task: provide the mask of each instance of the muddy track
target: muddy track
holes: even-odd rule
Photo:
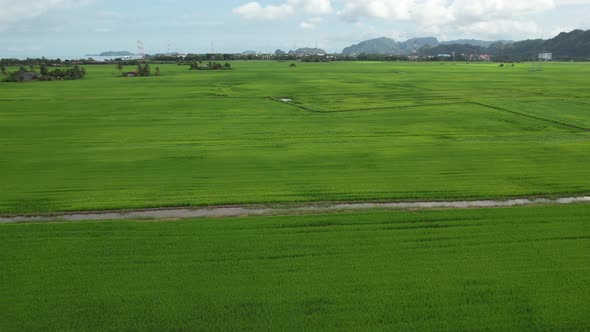
[[[346,203],[311,203],[295,206],[289,205],[269,207],[243,206],[188,208],[150,209],[127,211],[86,212],[67,213],[52,215],[39,215],[0,217],[0,223],[35,222],[64,221],[90,221],[113,220],[155,220],[201,218],[224,218],[250,216],[275,215],[284,215],[326,213],[338,211],[362,211],[380,209],[451,209],[484,208],[559,204],[590,203],[590,196],[581,196],[577,197],[566,197],[553,199],[541,198],[524,198],[505,200],[442,201],[402,202]]]

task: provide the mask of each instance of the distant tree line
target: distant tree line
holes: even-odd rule
[[[46,64],[42,63],[39,67],[39,72],[36,71],[34,65],[30,65],[28,69],[21,65],[17,71],[9,72],[4,64],[0,65],[0,70],[5,77],[3,81],[10,82],[16,82],[31,81],[35,80],[40,81],[65,80],[78,80],[84,78],[86,74],[86,70],[82,67],[76,66],[72,68],[64,69],[59,68],[51,70],[49,68]]]
[[[93,59],[71,60],[63,60],[59,58],[55,59],[48,59],[43,57],[41,58],[28,58],[24,59],[8,58],[4,58],[0,59],[0,65],[3,65],[7,67],[12,66],[28,66],[32,65],[39,66],[43,64],[54,67],[66,67],[84,64],[93,64],[97,62]]]
[[[260,60],[316,62],[341,61],[406,61],[410,60],[425,61],[480,61],[479,55],[487,54],[491,56],[490,60],[503,63],[510,62],[533,61],[538,60],[538,53],[553,53],[553,59],[560,61],[590,61],[590,31],[576,30],[567,33],[562,33],[551,39],[545,40],[539,39],[522,41],[511,43],[498,42],[486,47],[463,44],[440,45],[435,47],[425,46],[419,49],[415,55],[411,56],[379,54],[369,54],[347,55],[338,54],[320,55],[308,55],[289,53],[279,50],[272,54],[218,54],[214,53],[181,55],[177,54],[166,54],[146,55],[144,59],[116,59],[98,62],[91,58],[79,60],[68,60],[39,58],[15,59],[0,59],[0,65],[6,67],[39,65],[44,64],[49,67],[67,67],[85,64],[121,64],[125,66],[138,66],[146,61],[152,64],[161,63],[174,63],[180,65],[188,65],[195,70],[200,67],[202,62],[210,62],[214,63],[239,60],[241,61]],[[224,69],[215,65],[208,68]],[[199,66],[194,66],[195,62]]]
[[[157,62],[178,62],[189,63],[195,61],[199,62],[210,61],[240,61],[263,60],[270,60],[269,55],[249,54],[237,54],[215,53],[207,53],[205,54],[193,54],[179,55],[175,54],[153,55],[146,55],[145,59],[150,61]]]
[[[192,70],[227,70],[231,69],[231,64],[226,62],[223,66],[221,63],[209,61],[208,63],[204,64],[200,61],[191,61],[189,64],[189,69]]]

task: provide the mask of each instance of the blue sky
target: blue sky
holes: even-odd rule
[[[147,53],[172,51],[197,53],[208,52],[213,48],[218,52],[240,52],[246,50],[272,52],[278,48],[287,50],[316,44],[330,52],[340,51],[351,44],[370,38],[385,36],[401,41],[411,37],[432,36],[445,40],[463,38],[519,40],[529,38],[549,38],[559,32],[576,28],[590,29],[590,0],[259,0],[255,1],[243,0],[193,1],[183,0],[137,1],[91,0],[0,0],[0,57],[53,56],[78,56],[110,50],[137,51],[137,40],[142,40]]]

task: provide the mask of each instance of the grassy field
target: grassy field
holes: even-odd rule
[[[21,84],[0,83],[0,214],[244,203],[300,202],[305,201],[460,199],[543,195],[548,196],[590,194],[590,88],[590,64],[547,63],[543,72],[530,72],[528,63],[500,69],[496,64],[414,63],[353,63],[301,64],[289,69],[289,63],[261,62],[235,62],[231,72],[193,72],[176,65],[161,65],[162,77],[121,78],[113,66],[87,66],[88,74],[84,81],[44,82]],[[291,103],[276,101],[283,96],[294,99]]]
[[[361,213],[151,222],[118,221],[93,223],[0,224],[0,331],[12,331],[199,330],[391,330],[414,331],[430,330],[469,331],[584,331],[590,327],[590,230],[587,205],[515,208],[426,211],[378,211]]]
[[[581,195],[590,195],[590,64],[547,63],[542,72],[530,72],[528,64],[500,68],[495,64],[434,63],[298,63],[296,68],[277,62],[235,62],[230,72],[192,72],[178,65],[161,65],[161,77],[122,78],[113,66],[88,66],[86,80],[16,84],[0,83],[0,215],[67,211],[251,203],[283,203],[358,200],[434,200]],[[47,330],[95,331],[114,330],[320,330],[577,331],[590,329],[590,205],[578,204],[563,206],[534,206],[515,208],[411,211],[372,210],[363,212],[193,220],[0,224],[0,331]]]

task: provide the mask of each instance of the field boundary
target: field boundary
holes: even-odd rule
[[[576,196],[578,197],[544,198],[521,198],[502,200],[427,201],[403,202],[360,202],[356,203],[338,202],[326,203],[328,202],[309,203],[297,205],[260,206],[252,205],[216,206],[196,208],[187,207],[181,208],[151,209],[145,209],[118,211],[108,211],[98,212],[94,211],[65,213],[49,215],[26,215],[6,217],[0,217],[0,224],[29,222],[82,221],[131,220],[153,220],[211,218],[225,218],[255,216],[315,214],[354,211],[362,211],[382,209],[400,210],[455,209],[484,208],[493,208],[540,205],[563,205],[581,203],[590,203],[590,196]]]
[[[288,105],[306,111],[316,113],[328,114],[335,113],[347,113],[365,111],[373,111],[393,109],[406,109],[422,107],[441,106],[451,105],[470,104],[470,102],[461,100],[454,101],[441,103],[421,104],[408,105],[394,106],[384,106],[363,108],[347,109],[328,110],[324,110],[319,108],[314,108],[301,104],[291,102],[287,102],[283,101],[279,98],[275,97],[267,97],[267,99],[284,105]]]
[[[467,104],[476,105],[482,107],[525,117],[559,126],[586,132],[590,132],[590,129],[582,126],[561,121],[549,119],[533,115],[520,112],[497,106],[475,101],[465,100],[460,100],[448,102],[427,104],[421,104],[397,106],[384,106],[353,109],[323,110],[318,108],[314,108],[304,105],[296,103],[283,101],[277,97],[268,97],[266,99],[279,103],[310,112],[317,113],[323,113],[327,114],[332,113],[342,113],[366,111],[374,111],[392,109],[407,109],[420,107],[441,106]]]
[[[488,108],[521,116],[526,117],[560,126],[567,127],[571,129],[574,129],[586,132],[590,132],[590,128],[588,128],[565,122],[540,117],[512,110],[501,107],[473,101],[467,101],[467,103],[477,105]]]

